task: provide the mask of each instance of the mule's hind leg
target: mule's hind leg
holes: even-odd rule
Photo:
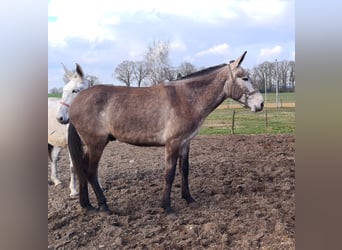
[[[79,201],[82,208],[85,212],[87,212],[94,209],[90,203],[89,199],[87,175],[89,163],[89,153],[84,153],[81,139],[72,123],[70,123],[68,127],[68,147],[70,155],[72,159],[73,164],[77,173],[79,184]]]
[[[197,204],[191,195],[189,189],[188,174],[189,176],[189,158],[190,142],[188,142],[181,147],[179,157],[179,167],[182,179],[182,180],[181,192],[182,198],[186,200],[188,204],[193,203],[193,204]]]
[[[110,214],[111,212],[108,207],[107,204],[106,199],[103,193],[103,191],[98,181],[98,165],[103,151],[108,142],[106,140],[104,143],[100,143],[93,145],[89,146],[89,166],[87,176],[87,178],[93,189],[97,199],[99,208],[99,211],[104,213],[106,214]]]
[[[59,156],[61,149],[60,147],[54,146],[50,144],[48,144],[49,154],[51,161],[51,173],[50,178],[52,183],[53,182],[55,186],[56,186],[62,183],[58,178],[57,164],[59,157]]]
[[[83,168],[77,169],[75,170],[77,170],[79,185],[79,198],[80,206],[81,206],[84,213],[86,213],[95,209],[91,204],[89,198],[88,188],[87,173],[88,166],[84,166]],[[87,154],[86,157],[88,157]]]

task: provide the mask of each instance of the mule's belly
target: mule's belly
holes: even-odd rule
[[[132,145],[141,146],[163,146],[165,145],[165,141],[163,138],[163,133],[147,133],[147,132],[140,129],[139,131],[135,131],[131,132],[127,131],[123,132],[124,131],[117,131],[112,134],[118,141],[127,143]]]

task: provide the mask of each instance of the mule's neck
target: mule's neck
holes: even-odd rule
[[[196,97],[193,102],[197,111],[199,115],[205,118],[217,107],[226,99],[230,96],[230,91],[229,86],[232,85],[232,80],[228,72],[228,65],[220,69],[216,74],[214,73],[209,76],[205,79],[198,82],[192,84],[194,93]]]

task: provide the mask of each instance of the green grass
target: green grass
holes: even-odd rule
[[[295,131],[295,108],[268,108],[268,109],[258,113],[253,113],[246,109],[235,109],[234,134],[293,134]],[[233,109],[216,109],[206,119],[199,132],[200,135],[228,134],[232,134]],[[267,127],[266,124],[266,111],[267,113]]]
[[[63,95],[61,94],[54,94],[48,93],[48,97],[59,97],[59,98]]]
[[[267,108],[267,117],[268,124],[266,127],[266,110],[256,113],[251,113],[248,109],[236,108],[234,130],[234,134],[294,134],[295,130],[295,108]],[[212,135],[231,134],[232,132],[233,109],[225,107],[226,108],[220,108],[213,111],[207,118],[199,131],[199,135]],[[281,102],[295,103],[295,93],[279,93],[279,98]],[[267,93],[267,103],[275,103],[275,93]],[[48,94],[48,97],[61,97],[61,94]],[[228,103],[232,103],[236,104],[236,102],[228,99]]]
[[[280,101],[283,102],[295,102],[295,94],[296,93],[292,92],[280,93],[278,95]],[[267,93],[266,96],[267,99],[265,100],[269,103],[275,103],[276,101],[276,94],[274,93]],[[265,95],[263,92],[263,96],[265,99]]]

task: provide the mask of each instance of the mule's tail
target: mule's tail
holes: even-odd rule
[[[87,180],[87,169],[89,164],[89,160],[88,155],[84,151],[82,142],[80,137],[77,131],[71,122],[70,121],[68,128],[68,147],[71,158],[75,169],[79,179],[81,181]]]
[[[52,145],[48,143],[48,157],[51,162],[52,160],[52,154],[51,156],[53,147]]]

